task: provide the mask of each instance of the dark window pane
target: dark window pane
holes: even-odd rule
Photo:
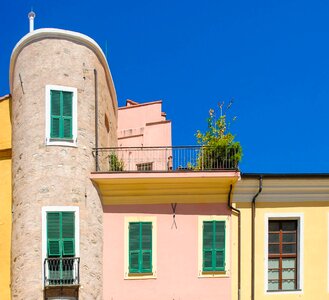
[[[272,243],[278,243],[279,241],[279,233],[270,233],[269,236],[269,242]]]
[[[280,227],[280,222],[278,221],[269,221],[269,231],[279,231]]]
[[[294,233],[283,233],[282,240],[284,242],[296,242],[296,234]]]
[[[282,230],[285,231],[293,231],[297,230],[297,221],[285,221],[283,222],[282,223]]]
[[[279,245],[277,244],[272,244],[270,245],[269,246],[269,253],[272,254],[279,254]]]
[[[282,247],[282,253],[285,254],[292,254],[296,253],[296,244],[283,244]]]

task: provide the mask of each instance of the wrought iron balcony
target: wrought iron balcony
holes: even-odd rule
[[[196,171],[226,171],[238,170],[239,154],[232,148],[201,146],[175,146],[171,147],[124,147],[102,148],[93,149],[96,162],[96,172],[178,172],[187,171],[191,172]]]
[[[79,257],[67,257],[63,258],[46,258],[44,262],[44,287],[59,286],[75,286],[79,285],[80,279],[79,269],[80,259]]]

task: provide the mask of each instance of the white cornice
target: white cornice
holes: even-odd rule
[[[108,65],[107,60],[102,50],[96,42],[91,38],[83,34],[76,32],[66,30],[50,28],[45,28],[41,29],[38,29],[31,32],[26,35],[17,43],[12,52],[10,62],[10,74],[9,72],[10,80],[10,89],[12,93],[13,75],[13,71],[15,66],[16,60],[19,54],[24,47],[34,42],[44,39],[51,38],[64,39],[81,44],[87,47],[93,51],[99,59],[104,68],[113,103],[115,113],[117,114],[117,109],[118,107],[116,93],[111,73]]]
[[[263,178],[263,188],[261,193],[257,198],[257,203],[260,202],[329,202],[329,178],[314,178],[311,177],[307,178]],[[234,186],[233,195],[233,202],[251,202],[259,187],[259,183],[258,179],[247,179],[243,178]]]

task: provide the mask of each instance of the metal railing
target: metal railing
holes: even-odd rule
[[[79,285],[80,279],[79,267],[80,261],[80,257],[68,257],[64,258],[46,258],[44,262],[44,286],[47,287],[52,286],[75,285]]]
[[[102,148],[94,149],[94,154],[99,172],[148,172],[161,171],[159,172],[188,171],[238,170],[239,154],[236,149],[232,148],[224,147],[194,146],[173,146],[171,147],[124,147]]]

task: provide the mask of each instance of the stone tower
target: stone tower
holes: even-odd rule
[[[28,300],[51,299],[102,299],[102,207],[98,193],[89,178],[92,171],[96,168],[94,148],[117,146],[117,102],[115,90],[105,56],[95,41],[84,35],[74,32],[55,29],[40,29],[31,32],[22,38],[13,50],[10,65],[10,86],[12,97],[12,162],[13,197],[12,269],[12,298]]]

